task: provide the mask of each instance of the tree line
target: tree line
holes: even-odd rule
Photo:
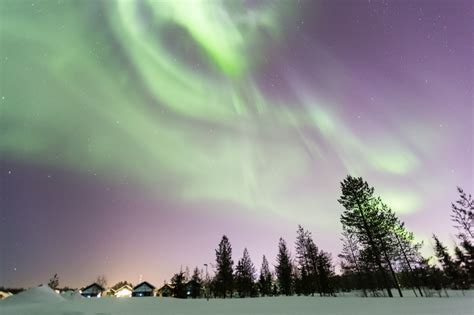
[[[235,265],[230,241],[225,234],[215,250],[214,273],[212,277],[206,272],[196,267],[191,276],[187,268],[174,274],[171,280],[171,295],[178,298],[214,297],[219,298],[271,296],[284,295],[305,295],[334,296],[345,292],[356,291],[362,296],[384,296],[393,297],[395,291],[401,298],[405,289],[411,290],[415,296],[422,297],[448,295],[447,289],[464,290],[472,288],[474,284],[474,254],[472,221],[474,216],[474,199],[458,187],[459,199],[451,205],[451,219],[456,229],[458,242],[454,247],[454,255],[450,254],[447,247],[433,234],[435,257],[423,257],[420,251],[424,243],[416,240],[414,235],[405,224],[362,177],[347,176],[341,183],[341,194],[338,201],[344,209],[340,218],[342,226],[342,250],[338,256],[340,260],[340,273],[336,274],[331,254],[319,248],[314,241],[311,233],[300,225],[297,229],[293,257],[285,240],[280,238],[278,244],[278,252],[273,269],[264,254],[258,275],[249,253],[246,247]],[[50,287],[57,287],[60,279],[55,275],[50,282]],[[118,287],[127,282],[120,282],[114,287]]]
[[[342,226],[342,251],[338,256],[340,260],[340,274],[336,274],[331,254],[318,248],[310,232],[298,225],[293,258],[285,240],[280,238],[278,245],[278,253],[272,273],[267,257],[263,256],[259,277],[246,248],[234,269],[232,254],[232,247],[228,238],[224,235],[216,251],[215,276],[203,285],[213,297],[246,297],[288,295],[308,295],[333,296],[339,293],[359,290],[362,296],[384,296],[393,297],[395,292],[402,298],[404,290],[411,290],[415,296],[424,297],[435,295],[448,295],[447,289],[464,290],[472,288],[474,281],[474,257],[472,224],[474,209],[474,200],[459,187],[459,199],[451,205],[451,218],[458,233],[459,244],[454,247],[454,257],[450,255],[447,248],[433,234],[435,257],[423,257],[421,250],[423,243],[416,240],[413,232],[409,231],[405,224],[362,177],[347,176],[341,183],[341,195],[338,201],[344,208],[340,218]]]

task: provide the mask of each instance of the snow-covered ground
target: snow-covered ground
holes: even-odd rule
[[[87,299],[81,298],[65,299],[46,287],[40,287],[31,289],[15,296],[0,301],[0,314],[5,315],[105,315],[123,314],[132,315],[158,314],[165,315],[234,315],[238,314],[261,315],[283,314],[288,315],[331,314],[348,314],[352,315],[363,314],[375,314],[379,315],[392,314],[448,314],[452,315],[461,314],[474,314],[474,298],[466,296],[455,296],[448,298],[390,298],[325,297],[278,297],[247,299],[219,299],[207,301],[203,299],[195,300],[181,300],[170,298],[158,298],[154,297],[140,298],[113,298]]]

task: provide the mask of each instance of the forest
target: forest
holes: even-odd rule
[[[298,225],[294,247],[294,257],[290,252],[289,244],[281,237],[279,241],[276,262],[272,269],[267,258],[263,255],[259,275],[247,249],[243,251],[242,257],[234,264],[231,242],[224,234],[215,252],[214,276],[210,277],[208,271],[205,272],[196,267],[191,276],[188,270],[176,272],[171,280],[172,296],[179,298],[198,297],[216,298],[305,295],[334,296],[346,292],[360,292],[360,296],[367,297],[385,296],[392,297],[396,294],[403,298],[403,291],[410,290],[416,297],[449,296],[448,289],[464,291],[473,287],[474,279],[474,257],[472,224],[474,209],[474,201],[471,196],[458,187],[459,199],[451,204],[451,211],[446,216],[456,230],[457,243],[451,254],[447,247],[433,234],[435,257],[423,257],[420,251],[424,244],[416,240],[414,235],[390,207],[375,193],[375,189],[360,177],[347,176],[341,183],[341,195],[338,201],[344,209],[340,217],[343,232],[341,236],[342,250],[337,256],[340,262],[340,271],[336,275],[333,256],[317,246],[310,231]]]

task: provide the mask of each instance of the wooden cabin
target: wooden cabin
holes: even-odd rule
[[[0,290],[0,300],[4,299],[12,295],[12,293],[7,291],[4,291]]]
[[[115,291],[114,289],[114,294],[112,294],[116,297],[131,297],[133,292],[133,288],[129,285],[128,284],[124,285]]]
[[[103,287],[96,283],[94,283],[80,290],[82,296],[87,298],[96,297],[98,298],[102,296],[102,294],[105,290]]]
[[[149,283],[145,281],[137,285],[133,288],[132,296],[135,297],[139,297],[154,296],[155,291],[155,287]]]
[[[173,294],[173,286],[170,285],[165,283],[162,287],[157,290],[157,296],[164,297],[171,297]]]

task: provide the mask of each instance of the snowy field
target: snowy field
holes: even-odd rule
[[[203,299],[195,300],[181,300],[170,298],[158,298],[154,297],[142,298],[113,298],[85,299],[78,296],[73,296],[66,299],[45,288],[34,288],[16,296],[0,301],[0,315],[24,315],[28,314],[49,315],[112,315],[116,314],[139,315],[151,314],[170,315],[234,315],[238,314],[259,315],[281,314],[290,315],[323,314],[375,314],[379,315],[392,314],[474,314],[474,298],[470,297],[455,296],[448,298],[374,298],[342,297],[333,298],[307,297],[281,297],[249,299],[220,299],[207,301]]]

